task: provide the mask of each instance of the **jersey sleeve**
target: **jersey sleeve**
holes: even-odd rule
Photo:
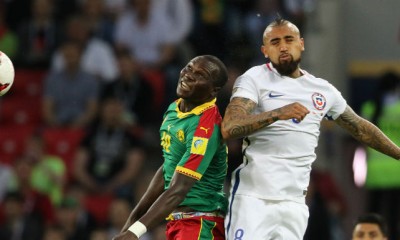
[[[237,78],[233,87],[233,91],[232,94],[231,99],[236,97],[245,98],[249,99],[258,104],[258,93],[257,88],[251,77],[250,77],[246,75],[242,75]]]
[[[201,115],[197,126],[193,127],[190,133],[187,134],[186,152],[178,164],[175,171],[190,177],[200,180],[210,164],[221,142],[220,126],[221,118],[216,107],[215,107],[206,111]]]
[[[337,90],[334,86],[330,84],[330,87],[333,93],[334,101],[334,103],[327,113],[325,117],[329,120],[334,120],[338,118],[345,110],[347,106],[347,102],[346,101],[343,97],[340,91]]]

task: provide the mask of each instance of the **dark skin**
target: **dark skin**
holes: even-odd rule
[[[257,114],[252,114],[256,107],[256,103],[248,99],[239,97],[232,99],[227,108],[225,114],[222,124],[221,132],[224,139],[231,139],[242,138],[279,120],[286,120],[294,118],[298,121],[302,121],[310,111],[306,107],[299,103],[295,102],[274,110]],[[278,65],[284,65],[291,61],[298,61],[304,48],[304,40],[300,37],[300,33],[295,25],[291,23],[273,27],[268,27],[264,33],[263,46],[260,48],[264,55],[270,59],[273,64]],[[381,130],[371,123],[357,115],[348,105],[346,109],[334,122],[350,133],[354,138],[372,148],[396,159],[400,159],[400,148],[393,143]],[[295,70],[287,76],[295,79],[303,75],[302,74],[298,65]]]
[[[131,213],[125,225],[120,234],[113,238],[113,240],[134,240],[138,239],[136,235],[127,230],[134,222],[139,221],[145,225],[148,229],[152,229],[165,219],[171,212],[178,211],[190,211],[190,208],[178,207],[197,180],[177,172],[173,176],[169,188],[164,191],[164,186],[163,167],[161,166],[154,176],[145,193]],[[214,85],[212,80],[213,72],[217,71],[217,66],[203,57],[196,57],[187,64],[181,71],[177,89],[177,96],[182,98],[179,107],[180,111],[187,112],[202,104],[210,101],[215,98],[220,88]]]

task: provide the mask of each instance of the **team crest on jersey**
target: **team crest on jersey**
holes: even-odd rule
[[[176,134],[177,137],[179,141],[183,143],[185,141],[185,137],[184,132],[182,129],[179,129]]]
[[[194,154],[203,155],[205,154],[208,142],[208,140],[207,138],[203,138],[194,136],[193,139],[191,149],[191,153]]]
[[[314,107],[318,110],[323,110],[325,108],[326,104],[326,100],[324,96],[322,94],[318,93],[314,93],[312,96],[312,100]]]

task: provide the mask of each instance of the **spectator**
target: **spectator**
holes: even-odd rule
[[[62,56],[65,61],[65,69],[61,70],[56,70],[50,73],[45,82],[44,87],[43,112],[43,118],[47,126],[64,127],[85,127],[95,116],[97,110],[98,88],[98,84],[93,76],[82,70],[80,66],[82,52],[79,44],[69,41],[62,46]]]
[[[24,201],[23,204],[24,213],[29,217],[33,218],[39,222],[44,222],[46,225],[51,223],[55,218],[54,207],[49,197],[39,192],[32,187],[32,171],[34,164],[29,158],[21,157],[15,160],[14,167],[13,177],[9,183],[9,190],[14,192],[18,192],[22,196]]]
[[[114,97],[108,97],[102,101],[98,119],[92,125],[82,143],[75,159],[74,174],[75,179],[92,193],[104,193],[115,194],[118,196],[130,197],[132,190],[132,182],[140,172],[145,156],[143,149],[135,138],[133,138],[129,130],[123,122],[123,105],[121,101]]]
[[[169,32],[170,28],[169,20],[162,14],[155,10],[154,0],[130,0],[131,5],[130,8],[117,19],[114,38],[117,49],[125,49],[129,50],[133,57],[140,67],[141,70],[148,70],[157,71],[161,70],[173,60],[174,56],[174,39]]]
[[[169,26],[171,36],[174,38],[174,42],[179,43],[184,42],[188,36],[192,28],[193,22],[193,5],[191,1],[183,0],[167,0],[163,1],[154,1],[156,11],[160,11],[159,14],[165,15],[168,20]]]
[[[89,26],[92,37],[100,39],[106,42],[111,45],[113,43],[113,39],[114,23],[112,19],[106,15],[106,11],[105,4],[103,0],[83,0],[81,8],[82,16],[85,20]]]
[[[99,224],[95,216],[90,212],[86,206],[86,202],[88,195],[87,191],[85,190],[83,186],[75,182],[71,182],[67,187],[65,190],[64,199],[73,199],[77,205],[78,206],[75,206],[77,213],[78,217],[77,218],[77,222],[78,228],[82,229],[86,229],[86,231],[91,232],[99,226]]]
[[[118,98],[122,101],[124,108],[124,114],[126,122],[129,126],[133,126],[137,125],[142,126],[155,124],[157,113],[154,100],[155,98],[152,87],[141,73],[137,64],[128,52],[120,52],[117,56],[118,67],[120,73],[117,79],[104,87],[100,98],[106,98],[112,95]],[[148,110],[152,108],[152,112]]]
[[[78,200],[72,197],[68,196],[63,199],[61,204],[56,211],[56,222],[63,230],[67,236],[67,240],[87,240],[90,235],[90,229],[87,229],[83,226],[79,224],[79,215],[80,209]]]
[[[43,222],[24,212],[24,197],[21,193],[17,192],[10,192],[5,195],[3,209],[4,215],[1,222],[0,227],[0,239],[5,240],[23,240],[27,239],[32,240],[40,240],[43,228]]]
[[[31,17],[19,25],[18,32],[18,37],[20,41],[18,57],[18,63],[20,66],[47,69],[49,66],[51,57],[54,51],[59,44],[60,34],[58,30],[60,28],[59,24],[55,21],[53,1],[49,0],[34,0],[31,7]]]
[[[372,239],[381,240],[388,240],[388,231],[387,224],[385,220],[381,215],[373,213],[368,213],[363,215],[358,218],[353,230],[352,236],[352,240]]]
[[[31,160],[33,164],[31,179],[32,187],[38,191],[48,196],[51,200],[54,205],[58,205],[61,203],[63,192],[65,187],[66,179],[66,168],[65,164],[62,159],[56,156],[46,154],[45,149],[45,144],[43,138],[38,134],[34,134],[27,139],[24,153],[24,157],[25,157]]]
[[[80,63],[81,69],[93,75],[102,83],[114,80],[118,74],[116,60],[114,52],[111,46],[106,42],[96,37],[92,37],[91,35],[89,22],[83,17],[79,15],[75,15],[70,17],[66,24],[65,35],[64,37],[68,40],[72,40],[78,43],[82,49],[82,59]],[[67,60],[60,49],[56,51],[53,56],[51,69],[57,71],[64,70],[67,64]]]

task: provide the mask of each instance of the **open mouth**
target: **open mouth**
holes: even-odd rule
[[[190,90],[190,88],[186,81],[188,80],[187,77],[183,77],[182,79],[181,77],[180,83],[180,87],[182,90],[186,90],[186,91]]]
[[[282,61],[290,61],[291,59],[291,55],[289,54],[284,54],[280,55],[279,59]]]

